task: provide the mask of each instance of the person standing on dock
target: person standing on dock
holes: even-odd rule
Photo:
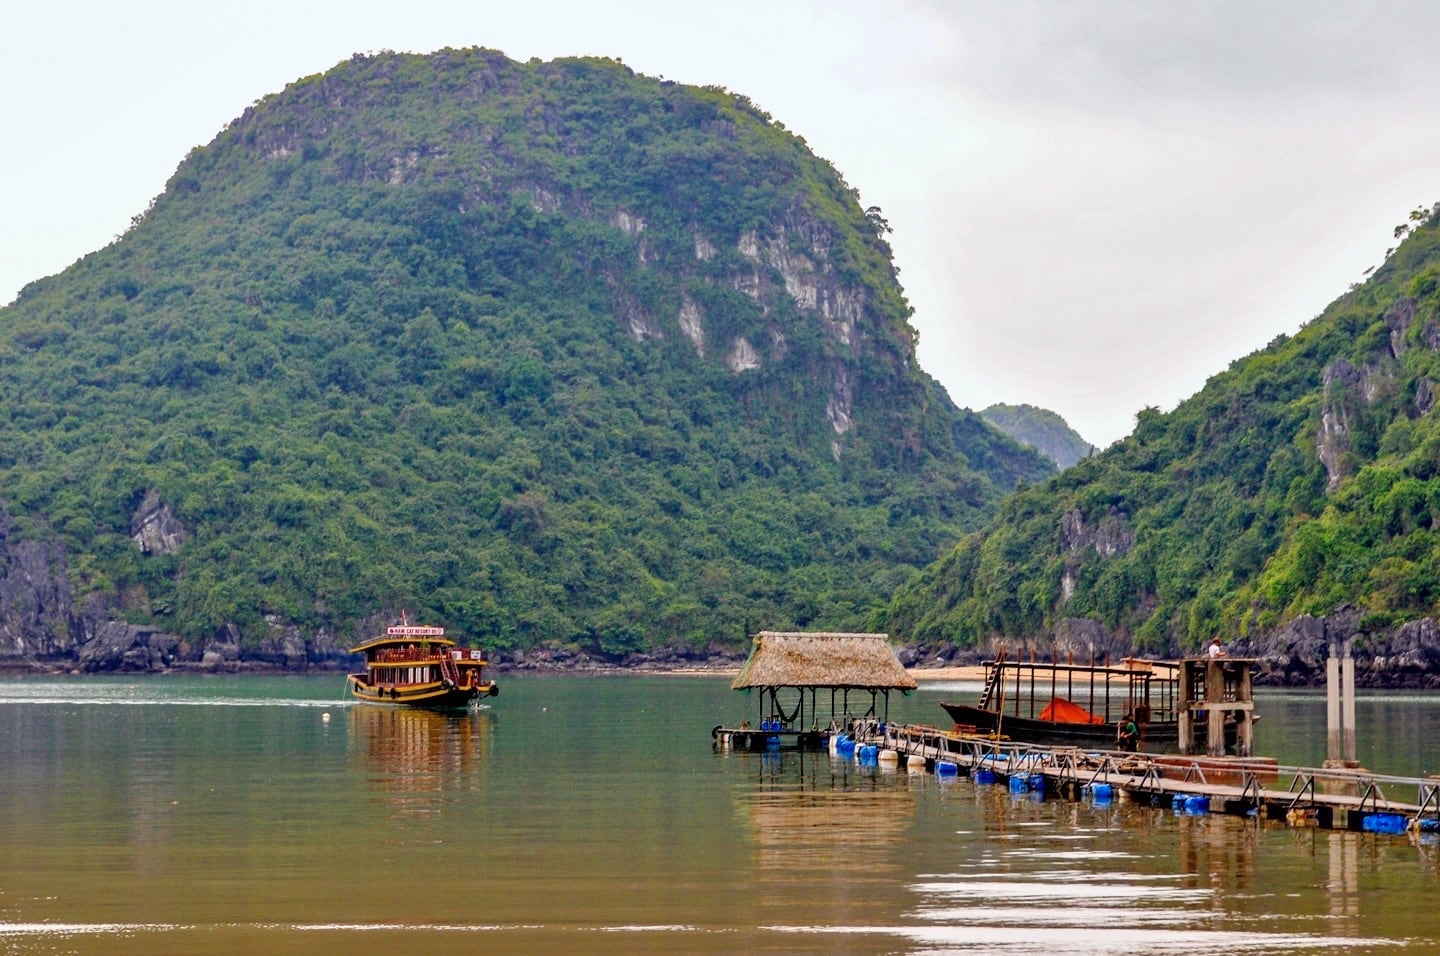
[[[1127,712],[1120,722],[1117,728],[1117,748],[1122,751],[1129,752],[1138,752],[1139,730],[1132,713]]]
[[[1225,651],[1221,645],[1219,635],[1214,635],[1208,649],[1208,656],[1213,659],[1225,656]]]

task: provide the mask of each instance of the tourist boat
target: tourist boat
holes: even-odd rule
[[[352,696],[361,701],[439,709],[464,707],[481,698],[498,694],[498,685],[482,676],[487,662],[482,651],[476,648],[459,648],[453,639],[447,638],[443,627],[403,624],[388,627],[385,634],[351,648],[351,653],[364,654],[365,670],[347,676]]]
[[[1210,692],[1202,685],[1181,692],[1181,662],[1126,659],[1118,665],[1006,660],[1003,654],[986,664],[985,688],[978,705],[941,702],[957,731],[1047,746],[1072,746],[1095,749],[1116,749],[1120,724],[1126,714],[1132,714],[1139,729],[1139,749],[1152,753],[1205,752],[1207,707],[1187,705],[1186,701],[1206,701]],[[1181,719],[1188,706],[1193,717],[1186,722],[1192,738],[1188,747],[1180,747]],[[1227,748],[1235,749],[1237,726],[1228,719],[1224,729]],[[1225,673],[1237,672],[1249,662],[1230,658],[1225,665]],[[1216,696],[1226,700],[1227,685],[1223,679]]]

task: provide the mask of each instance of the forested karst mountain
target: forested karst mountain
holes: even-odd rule
[[[363,55],[261,100],[186,160],[126,235],[57,276],[30,284],[0,315],[0,482],[9,570],[0,583],[0,656],[75,655],[108,620],[168,635],[165,654],[186,655],[218,640],[254,648],[285,627],[343,644],[370,618],[407,609],[503,648],[555,642],[619,655],[652,645],[739,641],[759,626],[855,626],[904,579],[990,515],[1005,490],[1050,474],[1050,464],[955,405],[914,360],[914,333],[877,210],[866,212],[840,174],[742,96],[639,76],[613,60],[573,59],[518,64],[493,51]]]
[[[1356,639],[1357,647],[1386,665],[1422,669],[1440,664],[1435,618],[1440,608],[1440,291],[1440,226],[1435,209],[1418,208],[1396,233],[1411,233],[1365,284],[1356,286],[1298,332],[1232,364],[1169,414],[1146,409],[1127,440],[1007,499],[997,519],[915,580],[893,603],[888,625],[908,638],[976,646],[1006,639],[1042,644],[1069,633],[1114,649],[1184,650],[1216,632],[1258,648],[1277,635]],[[1305,623],[1330,618],[1330,630]]]
[[[1067,424],[1064,418],[1053,411],[1026,404],[1009,404],[997,403],[982,409],[979,413],[985,420],[1021,443],[1035,448],[1052,460],[1061,468],[1067,468],[1096,450]]]

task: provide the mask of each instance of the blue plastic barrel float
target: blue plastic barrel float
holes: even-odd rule
[[[1108,783],[1092,783],[1085,786],[1082,791],[1097,805],[1109,804],[1113,801],[1115,794],[1113,786]]]
[[[1203,795],[1187,794],[1175,794],[1172,800],[1172,809],[1178,813],[1197,815],[1209,813],[1209,798]]]
[[[986,768],[982,766],[975,769],[972,775],[974,783],[987,785],[995,783],[995,774],[993,770]]]
[[[1016,775],[1010,777],[1008,782],[1009,792],[1016,794],[1028,793],[1029,789],[1028,779],[1024,776]]]
[[[1403,814],[1393,813],[1370,813],[1362,816],[1362,831],[1369,832],[1391,834],[1398,834],[1405,833],[1407,828],[1407,819]]]
[[[859,747],[857,751],[857,760],[862,765],[869,766],[878,764],[878,746],[873,744],[867,744]]]
[[[1043,793],[1046,787],[1046,778],[1044,774],[1040,773],[1032,773],[1027,779],[1028,788],[1032,791]]]
[[[937,761],[935,765],[935,772],[938,777],[954,777],[958,775],[958,764],[950,761]]]

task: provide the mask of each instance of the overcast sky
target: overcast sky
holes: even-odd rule
[[[837,167],[866,204],[882,207],[920,338],[920,361],[963,407],[1025,402],[1057,410],[1087,439],[1103,446],[1127,434],[1142,407],[1171,408],[1234,360],[1299,327],[1379,261],[1410,209],[1440,201],[1440,5],[1421,2],[1158,2],[743,1],[704,5],[630,0],[405,0],[264,0],[218,5],[142,0],[120,3],[50,1],[8,10],[0,42],[0,301],[108,243],[158,193],[190,148],[207,142],[254,101],[362,51],[484,46],[518,59],[611,55],[639,72],[744,93]]]

